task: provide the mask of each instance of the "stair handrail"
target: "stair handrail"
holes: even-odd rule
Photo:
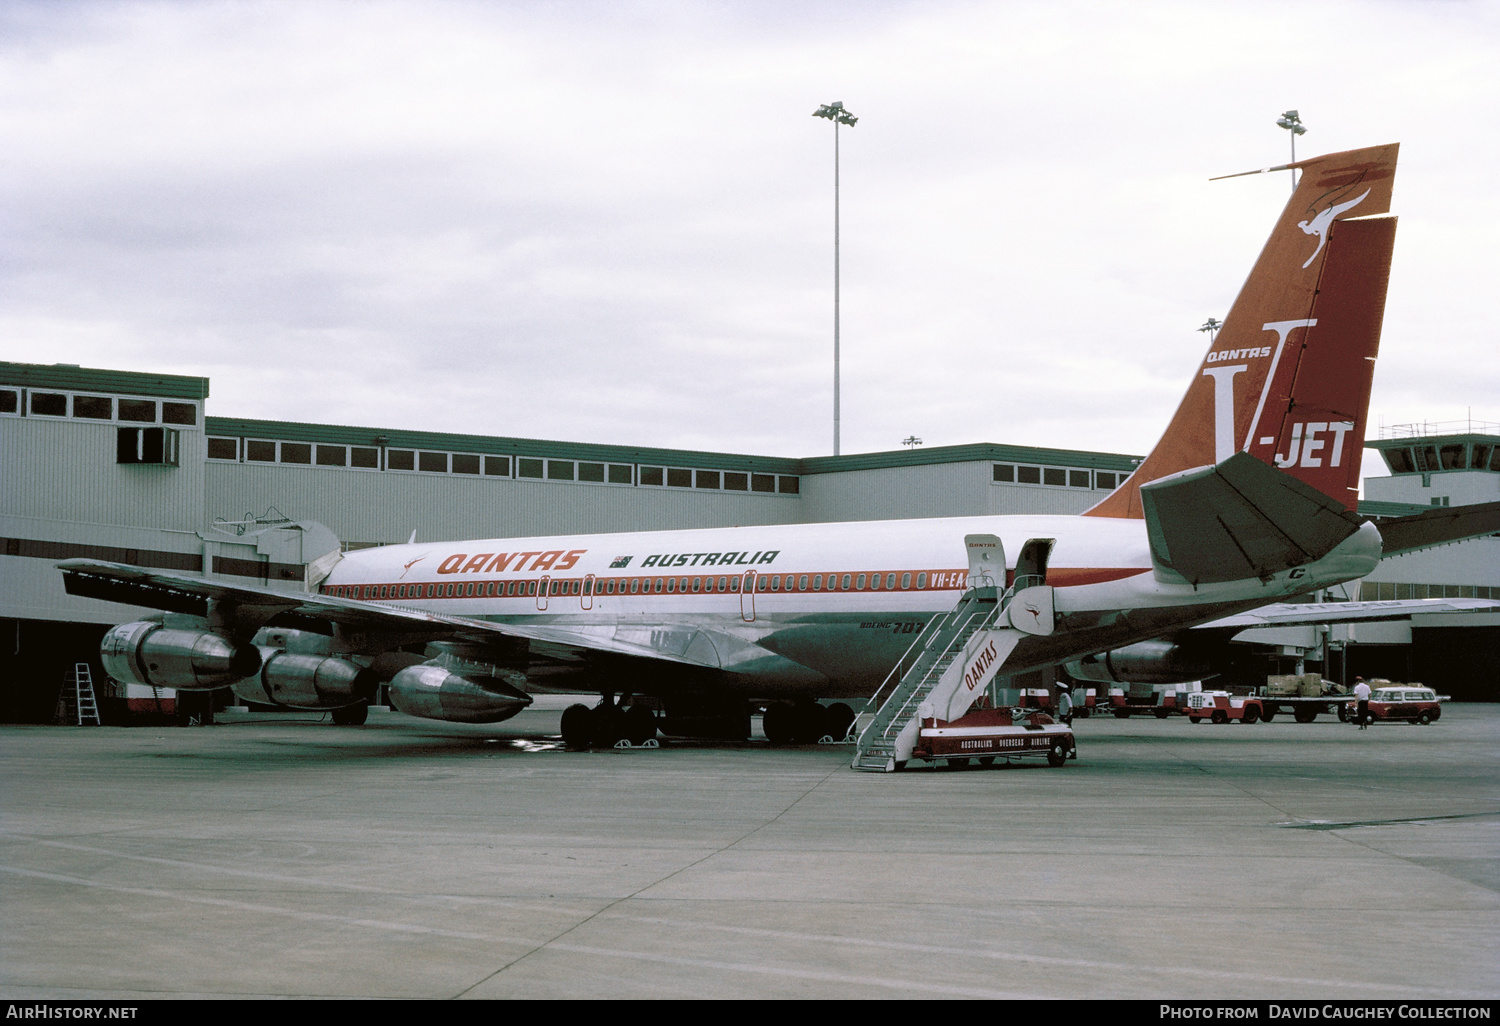
[[[988,599],[994,602],[994,588],[984,587],[967,590],[952,610],[933,618],[909,647],[866,704],[866,710],[874,709],[873,717],[858,737],[858,748],[863,751],[876,737],[888,739],[892,725],[915,704],[920,704],[917,693],[921,688],[913,688],[895,708],[896,686],[921,668],[924,681],[940,659],[958,644],[986,626],[988,621],[999,616],[999,603],[987,609],[981,603]],[[920,645],[921,650],[908,666],[907,659]],[[975,618],[981,618],[981,623],[974,624]]]

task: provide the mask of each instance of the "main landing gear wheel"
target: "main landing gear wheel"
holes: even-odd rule
[[[832,742],[840,742],[847,739],[855,722],[855,714],[852,708],[844,702],[832,704],[823,710],[823,728],[820,736],[831,738]]]
[[[649,707],[641,705],[632,705],[626,711],[623,717],[624,737],[633,746],[639,747],[656,738],[657,726],[654,713]]]
[[[766,738],[770,743],[779,745],[790,743],[794,736],[794,709],[789,703],[781,702],[767,703],[762,720],[762,728]]]
[[[1061,767],[1066,763],[1068,756],[1068,748],[1061,740],[1054,743],[1048,753],[1047,758],[1049,765],[1053,767]]]
[[[568,748],[578,750],[585,750],[591,747],[593,740],[593,721],[592,710],[580,703],[566,707],[561,718],[561,733],[563,741]]]
[[[331,719],[333,724],[343,726],[353,726],[362,725],[367,722],[369,706],[365,701],[355,705],[331,710]]]

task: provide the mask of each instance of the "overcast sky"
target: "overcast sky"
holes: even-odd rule
[[[839,99],[861,120],[842,131],[843,451],[889,450],[914,433],[930,446],[987,441],[1144,454],[1157,439],[1205,348],[1204,319],[1223,316],[1290,191],[1286,173],[1210,183],[1208,177],[1286,162],[1289,136],[1273,122],[1294,107],[1308,125],[1298,156],[1401,141],[1393,211],[1402,217],[1370,423],[1500,418],[1496,301],[1500,220],[1500,5],[1462,2],[1274,3],[497,3],[125,3],[10,0],[0,7],[0,359],[210,376],[210,414],[803,456],[832,451],[833,127],[811,111]]]

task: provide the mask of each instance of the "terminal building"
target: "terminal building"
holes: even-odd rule
[[[80,661],[98,669],[98,641],[109,626],[140,617],[140,608],[67,595],[55,563],[67,558],[93,558],[294,588],[304,587],[308,563],[337,546],[344,550],[419,540],[998,514],[1077,514],[1093,506],[1128,476],[1140,457],[1115,453],[979,444],[802,459],[209,416],[207,378],[0,361],[0,720],[48,722],[68,673]],[[1340,672],[1423,680],[1456,697],[1500,698],[1500,614],[1446,614],[1331,629]],[[1384,458],[1392,476],[1368,479],[1360,512],[1376,518],[1500,499],[1500,425],[1440,436],[1419,430],[1366,443]],[[1500,597],[1500,537],[1486,537],[1388,559],[1367,579],[1330,598]],[[1313,627],[1247,633],[1278,656],[1319,658],[1329,647]]]

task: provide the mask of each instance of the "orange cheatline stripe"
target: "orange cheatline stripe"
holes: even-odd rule
[[[756,594],[874,594],[884,592],[942,591],[963,590],[967,575],[966,570],[885,570],[860,574],[853,572],[824,575],[799,573],[757,574]],[[536,590],[522,590],[541,583],[542,577],[517,579],[411,585],[403,586],[417,589],[417,594],[397,595],[398,583],[323,586],[323,593],[358,599],[367,587],[374,593],[369,600],[460,598],[538,598]],[[711,592],[701,584],[706,580],[742,581],[748,575],[721,576],[594,577],[595,588],[590,597],[737,595],[742,593],[715,586]],[[1148,568],[1055,568],[1048,571],[1048,584],[1055,587],[1074,587],[1118,580],[1148,572]],[[869,581],[880,578],[882,587],[796,587],[801,578],[826,577],[830,579],[865,577]],[[560,586],[557,592],[548,591],[548,598],[582,597],[581,585],[585,578],[548,578],[548,584]],[[501,588],[513,583],[521,586],[515,594],[486,594],[491,583]],[[778,586],[785,577],[788,586],[761,589],[757,582],[768,579]],[[667,591],[666,581],[697,583]],[[894,574],[898,580],[895,587],[884,587],[883,580]],[[913,583],[905,588],[899,587],[899,578],[909,574]],[[618,591],[608,594],[605,589],[610,581],[618,582]],[[927,585],[915,586],[920,574],[927,574]],[[637,591],[627,590],[631,581],[641,581]],[[445,594],[448,584],[455,585],[455,595]],[[426,594],[429,588],[439,588],[440,594]],[[466,594],[470,583],[475,585],[474,594]],[[381,588],[388,589],[385,598],[378,597]],[[657,581],[663,582],[662,591],[656,588]],[[1013,572],[1007,572],[1008,581],[1013,580]]]

